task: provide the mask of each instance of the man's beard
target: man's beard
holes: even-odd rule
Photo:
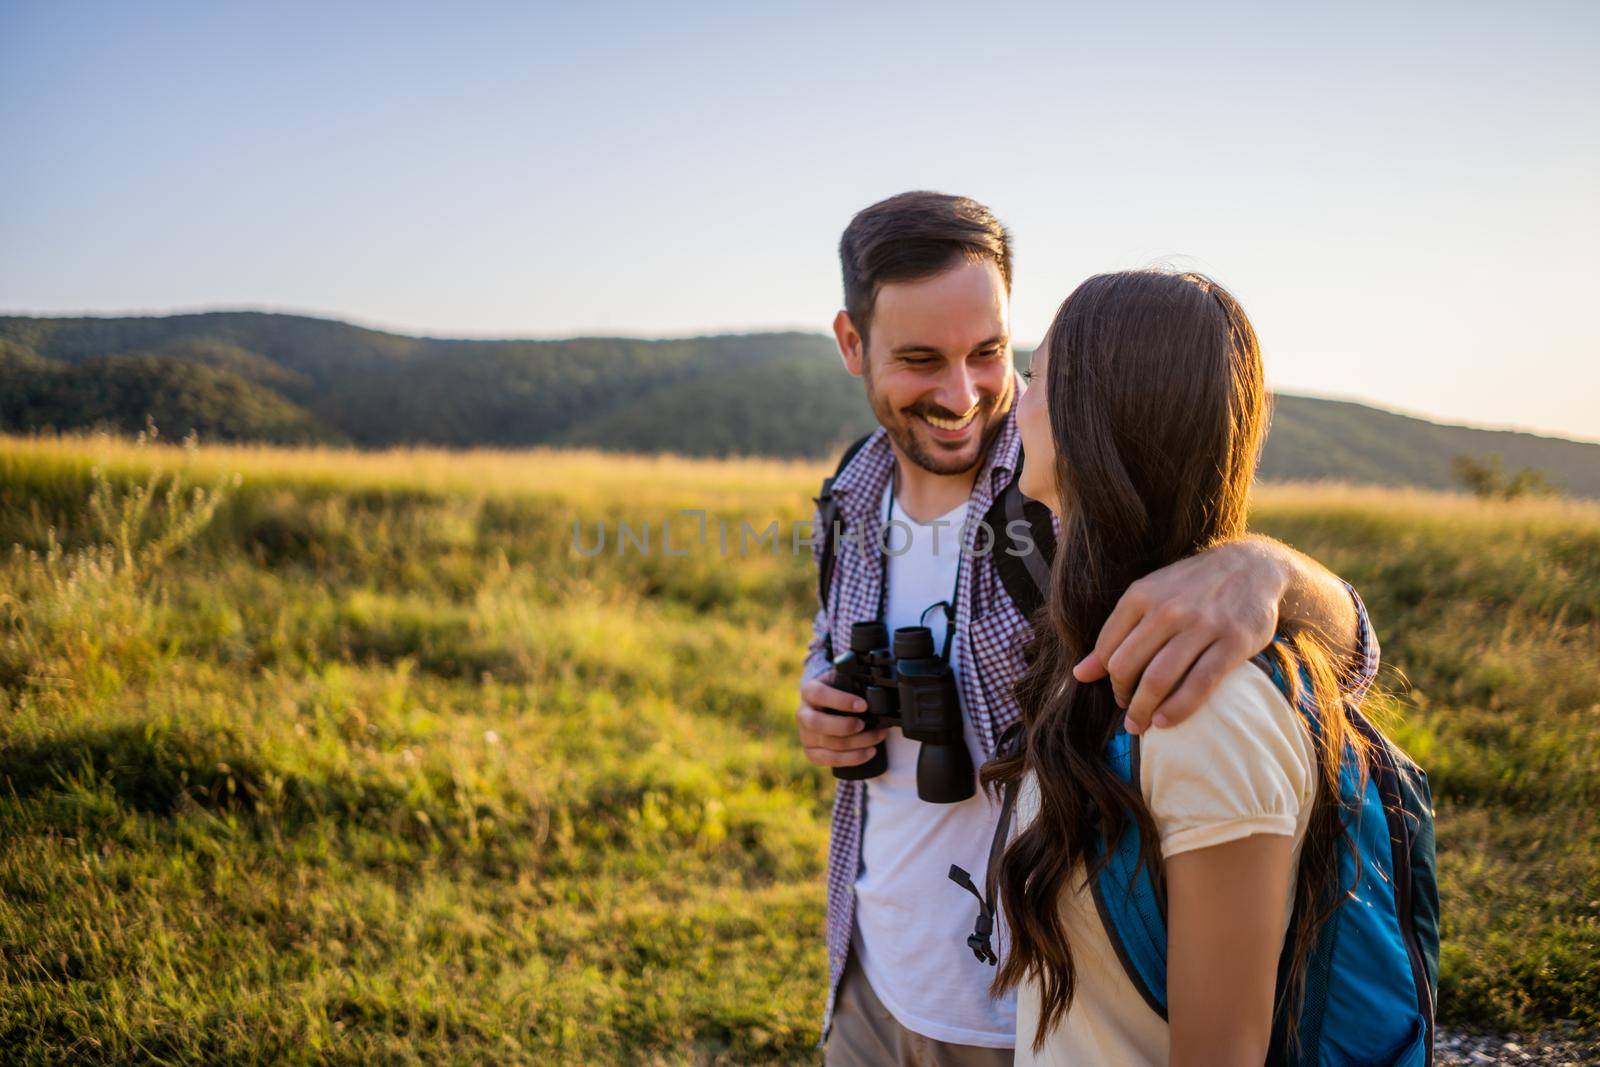
[[[866,382],[869,403],[879,421],[903,455],[920,468],[936,475],[955,475],[967,473],[980,465],[1002,426],[1014,394],[1013,382],[1008,378],[1005,390],[999,394],[982,398],[979,402],[979,410],[972,418],[981,425],[977,447],[969,460],[964,453],[953,455],[928,446],[920,439],[914,427],[920,413],[959,421],[961,415],[936,405],[920,404],[897,410],[889,406],[875,390],[869,372]]]

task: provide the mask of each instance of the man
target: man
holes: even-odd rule
[[[966,743],[977,765],[992,755],[1001,732],[1020,716],[1010,688],[1022,671],[1028,621],[1008,596],[979,522],[1018,470],[1019,439],[1012,410],[1020,385],[1012,364],[1008,315],[1012,265],[1008,232],[984,206],[965,198],[916,191],[881,201],[854,216],[840,243],[845,302],[833,325],[845,368],[862,380],[880,427],[837,474],[831,489],[842,527],[800,685],[799,736],[809,759],[822,767],[853,767],[886,745],[889,769],[875,778],[837,782],[828,877],[829,992],[822,1026],[828,1064],[1007,1064],[1015,1041],[1014,1001],[988,996],[992,970],[975,959],[965,942],[974,915],[970,897],[946,877],[951,864],[982,872],[998,813],[982,792],[955,804],[919,800],[914,769],[919,746],[897,730],[863,728],[864,701],[832,686],[830,652],[842,651],[853,622],[881,619],[889,629],[926,623],[943,639],[940,602],[954,601],[950,663],[956,674]],[[1200,705],[1226,673],[1266,646],[1278,627],[1311,627],[1352,660],[1350,685],[1365,686],[1376,669],[1377,653],[1361,604],[1350,587],[1308,558],[1268,539],[1254,537],[1224,545],[1144,578],[1129,589],[1075,674],[1084,683],[1109,677],[1133,732],[1180,721]],[[819,525],[814,547],[820,562],[825,531]]]

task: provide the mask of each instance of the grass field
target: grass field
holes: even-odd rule
[[[0,438],[0,644],[0,1050],[14,1062],[809,1062],[823,994],[822,879],[831,784],[792,744],[793,689],[814,597],[808,554],[719,555],[714,524],[808,519],[818,465],[615,457],[573,452],[293,451]],[[1600,1028],[1600,506],[1555,502],[1499,504],[1393,491],[1284,487],[1261,492],[1254,525],[1316,555],[1360,587],[1382,636],[1399,736],[1430,771],[1438,803],[1445,918],[1441,1015],[1459,1025],[1523,1030],[1565,1019]],[[685,556],[574,552],[572,524],[670,519]],[[714,532],[703,548],[683,507],[707,509]]]

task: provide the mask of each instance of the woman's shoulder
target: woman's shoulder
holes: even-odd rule
[[[1306,732],[1298,713],[1266,672],[1251,661],[1236,667],[1224,677],[1212,694],[1184,721],[1173,726],[1150,729],[1141,735],[1141,746],[1146,756],[1153,754],[1178,757],[1209,745],[1258,735],[1277,736],[1298,736]]]
[[[1249,832],[1294,832],[1300,811],[1309,805],[1315,788],[1316,754],[1310,734],[1300,715],[1264,671],[1249,662],[1233,670],[1193,715],[1175,726],[1149,730],[1140,736],[1140,783],[1152,815],[1162,832],[1164,854],[1216,843]]]

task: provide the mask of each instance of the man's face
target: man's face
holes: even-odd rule
[[[1015,391],[1009,333],[1009,301],[999,268],[991,261],[974,262],[963,259],[950,268],[929,278],[883,285],[878,292],[865,351],[843,312],[836,327],[848,369],[864,378],[873,411],[903,455],[923,469],[942,475],[962,474],[976,467],[1012,405]],[[848,338],[855,337],[854,353]]]

